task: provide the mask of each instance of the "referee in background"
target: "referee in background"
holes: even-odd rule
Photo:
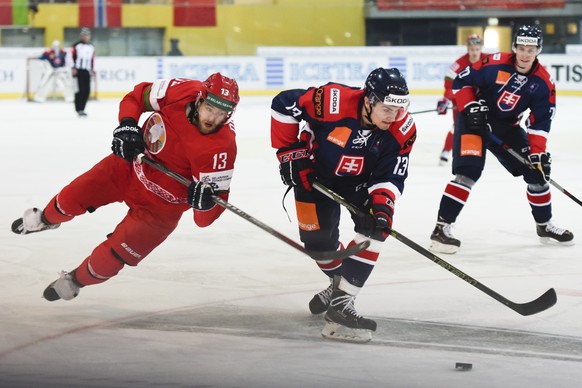
[[[91,78],[94,74],[94,70],[95,46],[90,42],[91,34],[89,28],[82,28],[80,34],[80,40],[73,44],[71,52],[72,58],[72,75],[76,79],[77,85],[74,102],[76,111],[80,118],[87,116],[85,109],[90,93],[90,84]]]

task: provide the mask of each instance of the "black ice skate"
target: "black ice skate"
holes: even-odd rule
[[[355,296],[347,294],[343,291],[336,288],[332,294],[330,304],[325,315],[326,323],[322,331],[322,337],[330,339],[351,342],[363,343],[371,341],[372,333],[377,327],[376,321],[365,318],[358,314],[354,307]]]
[[[48,286],[43,293],[44,298],[49,301],[55,301],[61,299],[66,300],[70,300],[74,298],[78,295],[80,289],[80,285],[73,279],[73,274],[62,271],[59,273],[60,277]]]
[[[309,303],[309,309],[312,314],[320,314],[324,312],[328,309],[330,303],[333,290],[333,280],[334,279],[330,278],[330,284],[327,288],[315,295],[313,297]]]
[[[440,155],[439,164],[439,166],[443,166],[447,164],[448,163],[451,152],[443,150]]]
[[[452,234],[452,224],[447,223],[440,217],[431,235],[431,244],[429,248],[431,251],[448,254],[453,254],[457,252],[461,244],[460,240],[454,238]]]
[[[43,213],[40,209],[36,208],[31,208],[33,209],[28,209],[24,212],[24,216],[14,221],[11,228],[14,233],[19,234],[27,234],[47,230],[59,228],[60,224],[50,224],[44,217]]]
[[[556,243],[560,245],[574,245],[573,237],[574,239],[573,233],[568,230],[557,227],[550,222],[546,224],[537,224],[536,229],[537,233],[543,243],[551,244]]]

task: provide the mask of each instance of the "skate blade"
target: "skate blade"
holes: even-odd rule
[[[429,248],[430,251],[440,253],[448,254],[452,254],[456,253],[459,249],[459,247],[452,245],[443,244],[439,242],[435,241],[431,241]]]
[[[561,242],[550,237],[540,237],[540,239],[541,243],[545,245],[556,246],[573,246],[574,244],[574,240],[567,241],[563,242]]]
[[[327,322],[322,330],[321,334],[324,338],[332,340],[345,342],[356,343],[365,343],[369,342],[372,338],[372,332],[369,330],[359,329],[355,329],[349,328],[333,322]]]

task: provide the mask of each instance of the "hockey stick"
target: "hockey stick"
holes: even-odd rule
[[[498,145],[510,154],[517,160],[529,169],[541,173],[541,172],[532,165],[530,161],[522,156],[508,145],[502,142],[502,140],[500,139],[490,131],[488,131],[488,135],[489,139]],[[582,206],[582,201],[580,200],[552,179],[550,177],[549,183],[551,184],[579,205]]]
[[[426,257],[440,266],[491,297],[501,303],[520,314],[524,316],[532,315],[548,309],[557,302],[556,291],[552,288],[536,299],[526,303],[516,303],[509,300],[486,286],[462,271],[396,231],[393,229],[389,229],[389,234],[422,255]],[[368,215],[364,211],[346,201],[343,197],[324,186],[318,182],[312,182],[312,186],[317,190],[331,199],[347,208],[353,214],[364,217]]]
[[[427,113],[431,112],[435,112],[438,110],[436,109],[431,109],[427,110],[420,111],[414,112],[409,113],[413,115],[418,114]]]
[[[312,258],[313,260],[320,261],[343,259],[358,253],[367,248],[371,242],[367,240],[353,245],[341,250],[333,251],[313,251],[305,249],[304,247],[257,219],[216,195],[213,195],[212,198],[215,203],[232,212],[244,219],[257,226],[270,234]],[[149,165],[188,187],[191,181],[150,158],[144,154],[140,154],[135,158],[139,164],[144,163]]]

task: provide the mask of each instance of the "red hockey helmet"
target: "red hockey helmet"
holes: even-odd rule
[[[468,45],[482,45],[482,41],[480,35],[476,34],[471,34],[467,36],[466,43]]]
[[[203,83],[200,93],[200,97],[208,104],[228,112],[230,117],[234,112],[240,100],[239,93],[239,88],[237,82],[233,79],[224,76],[219,73],[214,73],[207,78]]]

